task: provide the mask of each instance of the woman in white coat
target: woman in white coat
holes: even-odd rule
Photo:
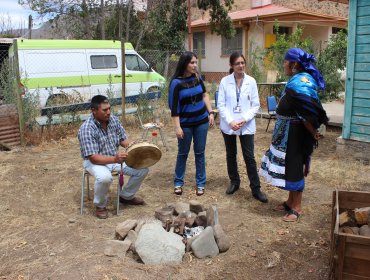
[[[230,74],[222,79],[220,83],[218,97],[218,107],[220,114],[220,128],[222,132],[225,144],[226,150],[227,168],[230,184],[226,191],[226,194],[232,194],[238,190],[240,186],[240,178],[237,163],[237,148],[236,139],[239,135],[243,157],[245,162],[251,190],[254,198],[264,203],[268,201],[267,197],[261,190],[260,182],[257,170],[256,162],[254,156],[254,135],[256,131],[255,117],[260,106],[257,85],[255,79],[245,73],[246,60],[242,54],[238,52],[233,52],[230,57]]]

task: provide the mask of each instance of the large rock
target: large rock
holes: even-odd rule
[[[219,223],[218,216],[218,210],[216,206],[213,205],[209,207],[206,212],[207,212],[207,226],[213,226]]]
[[[193,200],[189,201],[189,203],[190,211],[195,213],[197,214],[204,211],[204,207],[203,206],[200,202]]]
[[[180,213],[178,216],[178,217],[183,218],[185,218],[185,225],[189,227],[192,227],[197,216],[196,214],[190,211],[185,211],[187,212]]]
[[[108,240],[106,243],[104,253],[107,256],[113,257],[117,256],[121,258],[125,257],[127,251],[130,247],[131,243],[131,241],[127,240],[122,241],[116,240]]]
[[[125,239],[125,240],[129,240],[131,243],[130,249],[134,252],[136,252],[135,245],[135,243],[137,239],[138,233],[136,231],[132,230],[130,230],[127,235]]]
[[[205,211],[198,213],[197,217],[195,219],[195,224],[199,226],[206,227],[207,225],[207,215],[206,211]]]
[[[222,228],[220,224],[216,224],[213,228],[214,234],[214,236],[220,252],[225,252],[230,248],[231,244],[229,237],[226,235]]]
[[[145,224],[145,221],[141,220],[139,222],[138,220],[137,226],[135,228],[135,232],[138,233],[139,233],[139,232],[144,224]]]
[[[214,257],[218,255],[219,253],[219,249],[216,242],[214,237],[213,228],[211,227],[207,227],[203,232],[199,234],[196,239],[191,242],[191,248],[194,254],[197,258]]]
[[[155,218],[159,220],[164,224],[165,224],[167,220],[170,220],[172,223],[173,218],[174,208],[170,207],[165,207],[163,208],[162,208],[155,210]]]
[[[175,211],[174,211],[176,215],[177,215],[184,212],[189,211],[190,211],[190,207],[188,203],[181,202],[177,202],[175,205]]]
[[[185,252],[185,246],[182,241],[182,237],[176,234],[170,232],[166,232],[162,227],[161,223],[157,222],[153,222],[149,223],[146,223],[139,232],[138,237],[135,243],[136,252],[140,257],[142,261],[146,264],[175,263],[181,263],[183,256]]]
[[[116,238],[120,240],[123,240],[126,236],[128,232],[132,229],[136,227],[137,223],[137,220],[133,220],[129,219],[121,223],[116,226]]]

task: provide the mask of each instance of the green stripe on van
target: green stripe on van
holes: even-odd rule
[[[93,85],[105,84],[109,84],[109,77],[106,75],[98,75],[96,76],[76,76],[58,77],[36,78],[28,78],[23,80],[22,82],[27,88],[32,89],[42,88],[57,87],[81,87]],[[126,83],[141,82],[164,82],[165,80],[162,76],[157,73],[139,73],[137,74],[133,74],[132,77],[126,77]],[[122,81],[121,76],[117,77],[112,76],[111,83],[114,84],[121,83]]]
[[[18,45],[18,49],[117,49],[121,48],[121,41],[105,40],[38,40],[18,39],[17,41]],[[130,50],[134,49],[131,43],[125,42],[125,49]]]

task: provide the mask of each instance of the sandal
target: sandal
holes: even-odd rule
[[[197,188],[196,191],[196,195],[199,196],[203,195],[204,193],[204,189],[200,188]]]
[[[283,221],[288,222],[298,222],[300,217],[302,213],[298,213],[296,210],[292,209],[290,209],[287,214],[283,217]],[[294,216],[291,218],[289,218],[289,216]]]
[[[291,209],[292,208],[288,206],[286,202],[282,202],[284,203],[277,205],[274,209],[273,207],[273,211],[285,212],[289,212]]]
[[[182,195],[183,191],[181,186],[176,186],[174,189],[174,193],[177,195]]]

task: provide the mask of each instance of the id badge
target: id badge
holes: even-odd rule
[[[236,113],[241,113],[241,108],[238,104],[238,106],[236,106],[233,108],[233,112]]]

